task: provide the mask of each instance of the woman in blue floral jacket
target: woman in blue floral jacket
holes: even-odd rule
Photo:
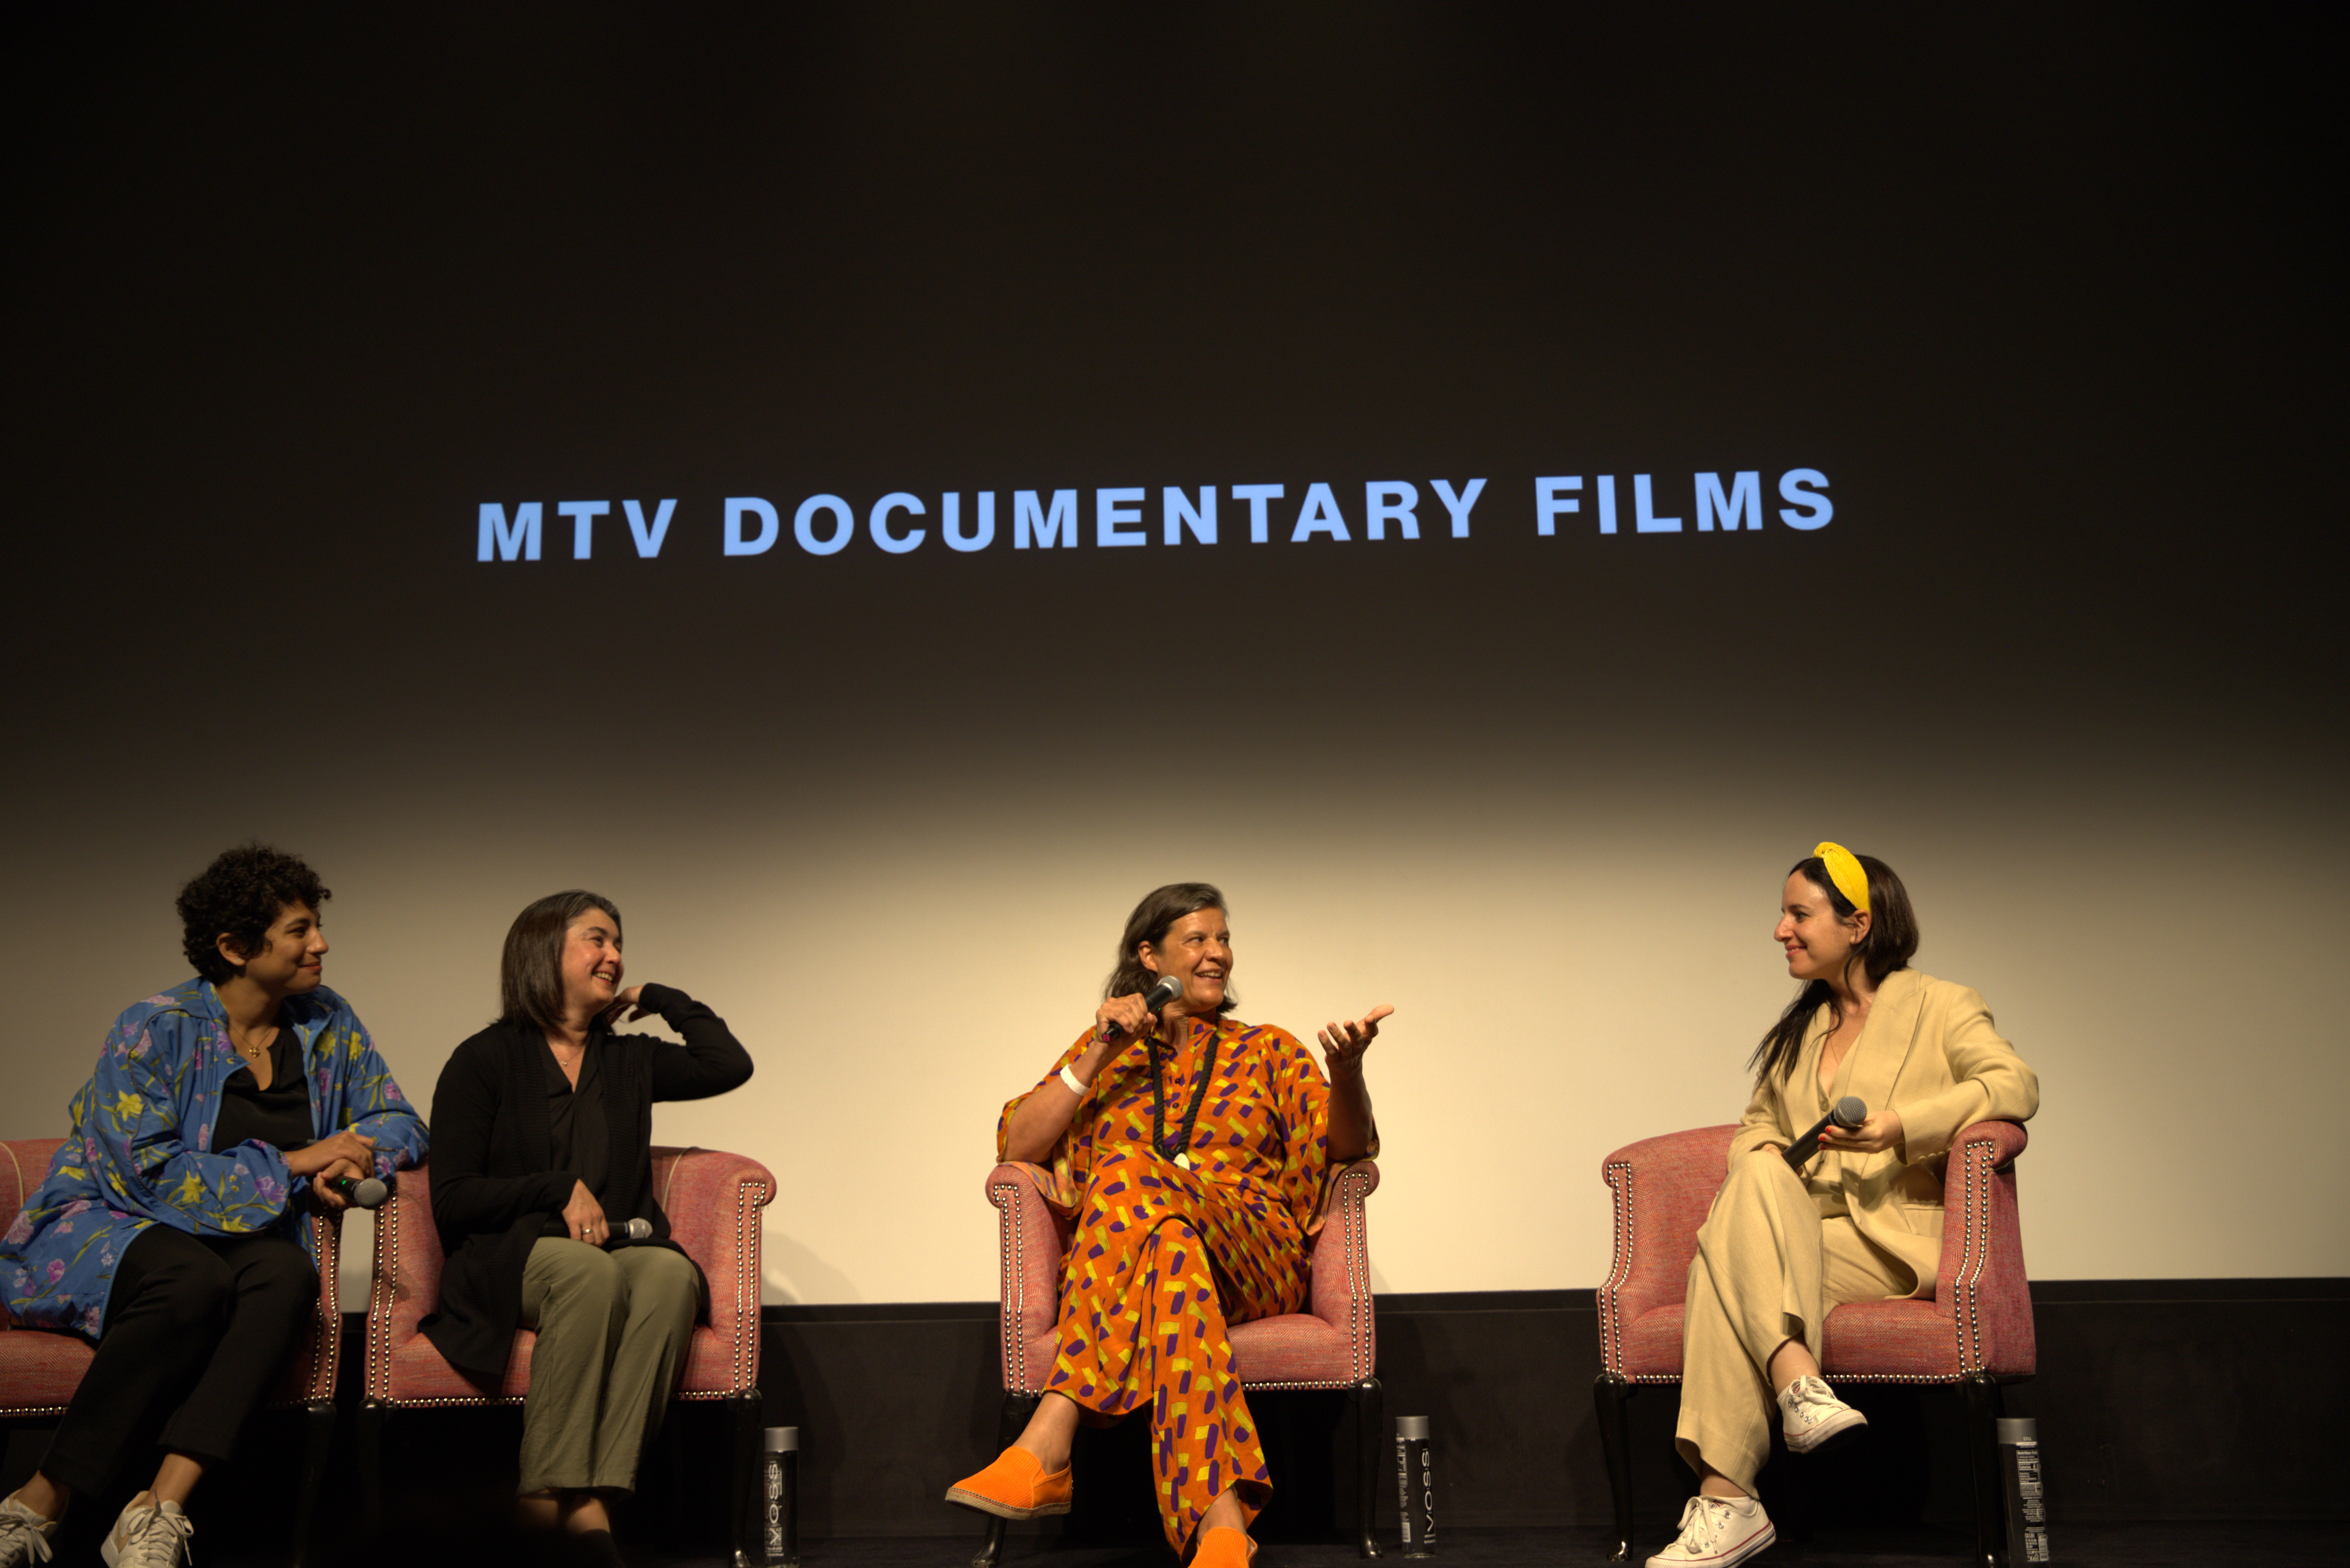
[[[309,1214],[345,1203],[329,1183],[338,1177],[386,1176],[423,1158],[427,1135],[348,1004],[321,983],[326,946],[317,911],[330,894],[300,859],[252,844],[225,853],[180,894],[184,950],[200,975],[125,1011],[108,1037],[92,1077],[71,1102],[69,1135],[0,1246],[0,1281],[16,1324],[78,1333],[97,1341],[97,1352],[35,1478],[0,1505],[0,1568],[42,1561],[73,1493],[100,1490],[160,1418],[164,1460],[151,1487],[133,1499],[105,1542],[107,1563],[182,1563],[192,1528],[182,1507],[203,1469],[230,1459],[242,1428],[301,1335],[320,1290]]]

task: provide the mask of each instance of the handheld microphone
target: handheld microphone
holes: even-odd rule
[[[1856,1096],[1847,1096],[1838,1101],[1826,1116],[1799,1137],[1783,1154],[1788,1165],[1800,1175],[1804,1168],[1817,1153],[1822,1134],[1832,1124],[1845,1131],[1855,1130],[1866,1120],[1868,1113],[1865,1103]]]
[[[639,1217],[632,1217],[620,1226],[611,1227],[604,1246],[608,1247],[619,1241],[642,1241],[651,1239],[653,1228],[649,1220]]]
[[[390,1195],[390,1189],[384,1181],[373,1176],[361,1177],[338,1176],[328,1179],[326,1185],[346,1199],[351,1207],[372,1210],[383,1204]]]
[[[1144,1005],[1147,1011],[1154,1013],[1181,994],[1183,982],[1172,976],[1161,976],[1144,996]],[[1105,1040],[1118,1038],[1126,1032],[1115,1027],[1099,1037]]]

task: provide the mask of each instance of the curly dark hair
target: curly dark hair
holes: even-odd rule
[[[301,904],[317,915],[331,894],[306,861],[255,840],[225,851],[180,890],[176,907],[183,925],[183,952],[199,975],[216,985],[233,978],[239,971],[219,950],[219,938],[226,936],[234,949],[250,955],[261,950],[268,930],[286,906]]]

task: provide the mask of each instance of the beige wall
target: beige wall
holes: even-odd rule
[[[478,831],[456,793],[379,814],[325,800],[260,811],[241,796],[124,830],[98,849],[35,838],[5,932],[18,987],[1,1135],[50,1136],[115,1011],[182,973],[169,904],[177,879],[262,816],[332,882],[330,981],[355,1001],[403,1083],[422,1100],[452,1045],[489,1016],[503,928],[530,897],[583,880],[622,904],[632,978],[681,985],[728,1017],[760,1063],[757,1078],[731,1097],[658,1110],[657,1137],[753,1153],[781,1179],[765,1234],[768,1300],[831,1303],[984,1299],[994,1289],[993,1220],[980,1193],[998,1106],[1038,1077],[1087,1018],[1123,913],[1141,889],[1177,876],[1217,879],[1232,898],[1243,1016],[1296,1030],[1386,1001],[1399,1009],[1369,1061],[1386,1150],[1373,1229],[1378,1286],[1396,1292],[1589,1287],[1608,1258],[1602,1157],[1640,1136],[1733,1119],[1744,1102],[1744,1054],[1790,990],[1768,935],[1783,867],[1825,832],[1890,860],[1911,883],[1927,935],[1918,967],[1978,986],[2045,1088],[2022,1181],[2028,1261],[2039,1277],[2326,1275],[2350,1272],[2350,1226],[2330,1108],[2350,1101],[2350,1057],[2326,976],[2349,941],[2344,838],[2320,794],[2241,774],[2136,783],[2120,774],[2052,784],[2023,758],[2011,775],[2042,781],[1937,791],[1923,763],[1909,784],[1831,809],[1773,800],[1771,787],[1693,788],[1661,766],[1620,777],[1588,763],[1442,785],[1439,765],[1265,786],[1242,779],[1138,819],[1036,779],[944,802],[879,776],[848,777],[782,814],[748,795],[713,796],[664,827],[627,802],[560,807]]]

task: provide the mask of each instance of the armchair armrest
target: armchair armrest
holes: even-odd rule
[[[1346,1336],[1354,1380],[1370,1377],[1376,1366],[1376,1322],[1367,1252],[1367,1199],[1379,1185],[1380,1174],[1375,1161],[1367,1158],[1345,1166],[1333,1179],[1323,1224],[1311,1241],[1309,1314]]]
[[[999,1210],[1000,1258],[1000,1345],[1005,1389],[1018,1393],[1035,1392],[1035,1379],[1049,1368],[1031,1366],[1030,1341],[1050,1331],[1056,1324],[1058,1279],[1075,1225],[1056,1214],[1048,1203],[1033,1169],[1006,1162],[993,1168],[986,1180],[987,1200]]]
[[[1611,1268],[1596,1293],[1605,1371],[1623,1375],[1626,1331],[1646,1313],[1681,1303],[1699,1230],[1727,1175],[1728,1148],[1736,1126],[1724,1124],[1644,1139],[1611,1153],[1603,1163],[1601,1177],[1613,1194],[1614,1239]]]
[[[335,1397],[342,1325],[338,1292],[339,1250],[342,1213],[315,1212],[310,1217],[319,1275],[319,1293],[307,1341],[307,1363],[286,1380],[279,1393],[287,1399],[312,1404],[330,1404]]]
[[[1935,1292],[1936,1311],[1954,1319],[1960,1363],[1965,1371],[2001,1376],[2028,1376],[2036,1367],[2036,1340],[2021,1241],[2013,1162],[2029,1143],[2022,1126],[2001,1120],[1969,1125],[1953,1141],[1945,1169],[1942,1249]]]
[[[711,1293],[709,1325],[717,1334],[739,1347],[737,1374],[743,1387],[756,1382],[762,1262],[761,1210],[770,1203],[777,1191],[774,1177],[761,1163],[743,1155],[707,1149],[657,1147],[651,1150],[655,1191],[671,1224],[671,1238],[702,1268]]]

